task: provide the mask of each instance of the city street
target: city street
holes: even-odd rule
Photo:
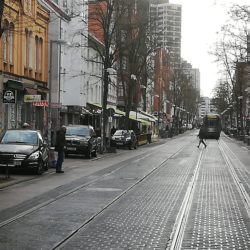
[[[191,130],[172,138],[161,139],[157,142],[138,147],[136,150],[120,149],[115,153],[104,154],[92,159],[84,159],[80,157],[67,158],[64,164],[65,174],[56,174],[54,168],[40,176],[30,176],[22,177],[20,182],[0,189],[0,249],[8,250],[49,249],[91,249],[95,250],[160,249],[250,249],[250,152],[248,148],[238,141],[222,135],[219,141],[211,139],[206,140],[207,146],[206,150],[202,145],[198,148],[198,130]]]

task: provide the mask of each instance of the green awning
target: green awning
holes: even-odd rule
[[[5,84],[6,88],[9,88],[17,90],[24,90],[23,83],[19,81],[15,80],[10,80],[12,79],[8,80]]]
[[[142,125],[151,126],[152,125],[151,122],[141,119],[137,119],[138,121],[142,123]]]

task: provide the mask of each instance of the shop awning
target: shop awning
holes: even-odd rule
[[[37,95],[37,89],[29,88],[25,88],[25,92],[29,95]]]
[[[142,125],[151,126],[152,125],[151,122],[141,119],[137,119],[138,121],[142,123]]]
[[[140,111],[138,113],[139,115],[137,116],[141,119],[146,120],[152,122],[158,121],[156,120],[158,119],[153,116],[144,112]]]
[[[48,88],[44,86],[39,86],[38,84],[37,88],[38,92],[45,93],[49,93],[49,88]]]
[[[120,110],[115,107],[116,106],[110,105],[108,103],[107,108],[108,109],[110,108],[114,109],[115,113],[114,116],[118,117],[123,116],[125,116],[125,112]],[[102,105],[98,103],[96,103],[88,102],[88,104],[93,106],[101,110],[102,110]]]
[[[152,118],[142,114],[140,112],[130,111],[130,117],[128,118],[133,119],[139,121],[144,120],[142,121],[146,121],[150,123],[151,122],[156,122],[156,120]]]
[[[17,80],[13,80],[9,79],[5,84],[6,88],[9,88],[18,90],[22,90],[24,89],[23,84],[22,82]]]

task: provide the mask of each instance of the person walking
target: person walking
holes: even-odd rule
[[[199,137],[199,143],[197,147],[198,149],[200,145],[202,143],[205,147],[206,149],[207,145],[204,141],[205,135],[205,129],[203,125],[202,125],[199,131],[199,134],[196,136]]]
[[[66,141],[65,136],[66,132],[66,128],[67,127],[63,126],[56,132],[56,138],[55,149],[58,153],[56,165],[56,173],[64,173],[64,171],[62,169],[62,165],[64,161],[64,149],[66,145]]]

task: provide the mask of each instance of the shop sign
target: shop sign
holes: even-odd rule
[[[62,103],[51,103],[51,108],[54,109],[60,109],[62,105],[60,104]]]
[[[48,107],[49,105],[47,100],[43,100],[39,101],[36,101],[32,102],[32,105],[36,107]]]
[[[16,91],[14,90],[3,90],[3,103],[15,103],[16,101]]]
[[[25,103],[36,102],[41,101],[41,95],[24,95],[24,101]]]

